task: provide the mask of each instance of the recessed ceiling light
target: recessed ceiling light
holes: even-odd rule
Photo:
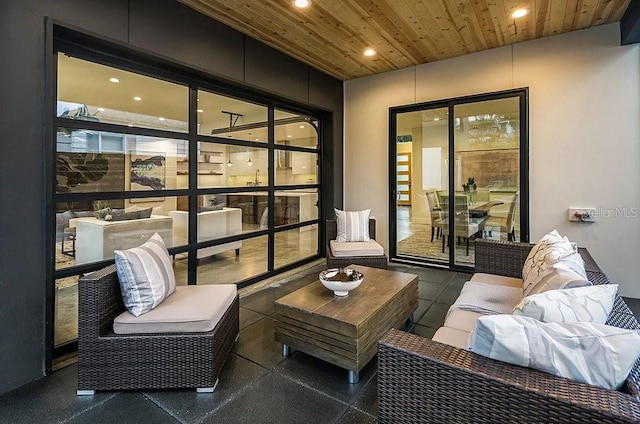
[[[437,117],[433,119],[435,120],[433,121],[438,121],[441,119]]]
[[[113,83],[118,83],[120,82],[118,78],[113,77],[108,80]]]
[[[299,128],[302,129],[306,127],[304,125],[300,125]]]
[[[203,109],[197,109],[198,114],[199,113],[203,113],[204,112]]]
[[[289,138],[293,137],[291,135],[287,135],[288,139]]]
[[[529,12],[528,10],[524,8],[519,8],[521,9],[517,9],[511,14],[512,18],[518,18],[526,16]]]
[[[364,55],[368,57],[374,56],[376,53],[377,52],[373,49],[369,48],[364,51]]]
[[[138,96],[134,96],[136,97],[133,97],[133,100],[137,101],[141,101],[142,99],[142,98]]]
[[[260,141],[260,139],[258,138],[256,138],[255,141]]]
[[[294,6],[298,8],[305,8],[309,7],[311,3],[310,0],[294,0],[293,3]]]
[[[101,112],[103,112],[105,109],[101,107],[100,106],[97,110]]]
[[[164,117],[160,117],[158,118],[160,121],[164,121],[166,119]]]

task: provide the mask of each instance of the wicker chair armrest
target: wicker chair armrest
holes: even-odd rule
[[[482,239],[475,240],[475,272],[499,275],[518,278],[522,278],[522,268],[527,257],[533,245],[529,243],[505,241]]]
[[[392,329],[380,340],[378,348],[379,416],[380,423],[416,423],[429,422],[433,423],[470,422],[478,423],[519,422],[525,423],[586,422],[631,423],[640,421],[640,404],[625,393],[603,389],[547,374],[542,372],[489,359],[464,350]]]

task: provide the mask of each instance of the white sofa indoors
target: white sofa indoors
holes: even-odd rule
[[[238,208],[229,208],[225,207],[219,210],[202,211],[198,213],[198,242],[214,240],[235,235],[242,233],[242,210]],[[187,244],[188,240],[188,211],[169,211],[169,215],[173,220],[173,240],[174,246]],[[198,250],[197,258],[199,259],[207,257],[230,250],[235,249],[236,256],[239,255],[239,251],[242,246],[242,241],[232,242],[208,247]]]
[[[69,225],[76,228],[75,258],[77,264],[93,262],[113,258],[114,251],[127,249],[141,245],[149,239],[154,233],[158,233],[168,246],[172,246],[172,219],[166,216],[152,215],[148,218],[130,219],[119,221],[108,221],[90,217],[72,218]]]

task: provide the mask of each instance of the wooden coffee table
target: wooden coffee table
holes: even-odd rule
[[[350,292],[348,296],[342,297],[336,296],[318,280],[275,301],[275,340],[283,344],[282,350],[284,357],[289,355],[289,346],[348,370],[349,383],[357,383],[359,379],[359,371],[377,354],[377,342],[387,330],[401,326],[418,307],[418,276],[411,274],[355,265],[349,266],[363,273],[364,279],[360,286]]]

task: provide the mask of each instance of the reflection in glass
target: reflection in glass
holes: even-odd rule
[[[396,203],[397,221],[397,255],[428,259],[437,262],[448,262],[448,251],[442,252],[442,209],[447,207],[441,203],[439,194],[448,186],[448,128],[446,107],[397,114],[396,137],[397,165],[396,169],[398,198]]]
[[[275,143],[278,144],[312,148],[317,148],[318,144],[318,119],[310,117],[275,109]]]
[[[317,189],[312,189],[308,190],[303,190],[279,191],[275,192],[275,225],[278,226],[319,219],[318,218],[318,194]]]
[[[114,250],[121,250],[139,246],[156,232],[161,236],[168,248],[174,246],[173,236],[174,232],[173,221],[170,212],[177,210],[177,197],[160,197],[148,199],[131,199],[97,200],[86,202],[60,203],[56,204],[55,269],[63,269],[77,265],[103,261],[114,257]]]
[[[188,87],[154,78],[68,56],[63,53],[58,53],[57,117],[73,120],[108,123],[147,128],[184,132],[188,132]]]
[[[313,184],[317,184],[317,169],[318,155],[315,153],[310,153],[294,151],[280,150],[275,150],[274,160],[274,164],[276,171],[276,185],[288,185]]]
[[[58,128],[56,142],[56,193],[64,193],[126,191],[158,191],[179,188],[177,178],[179,161],[185,157],[181,152],[186,141],[154,137],[85,130],[73,130]]]
[[[233,98],[205,91],[198,90],[198,134],[225,137],[233,139],[266,143],[268,139],[267,108],[264,106]]]
[[[267,235],[243,240],[240,256],[236,256],[234,250],[229,250],[215,254],[199,261],[197,273],[197,284],[221,284],[236,283],[263,274],[267,272],[267,262],[268,240]]]
[[[70,277],[62,278],[55,280],[54,319],[54,346],[59,346],[77,339],[78,335],[78,324],[77,320],[78,304],[78,282],[79,276],[72,276]]]
[[[318,245],[317,224],[304,227],[275,233],[275,267],[278,268],[315,255],[318,253]]]

